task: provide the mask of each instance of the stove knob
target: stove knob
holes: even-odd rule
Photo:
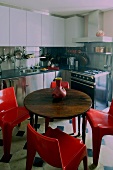
[[[91,77],[92,81],[94,78],[92,75]]]

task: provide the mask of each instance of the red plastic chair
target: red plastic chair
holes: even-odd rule
[[[45,134],[43,135],[35,131],[31,125],[29,124],[28,123],[27,130],[27,155],[26,166],[26,170],[31,170],[32,168],[33,162],[36,152],[38,152],[38,153],[43,160],[49,164],[54,167],[61,168],[64,170],[77,170],[80,163],[83,159],[84,169],[84,170],[88,170],[87,163],[87,151],[86,146],[87,145],[83,144],[82,140],[75,138],[63,132],[57,128],[55,129],[53,129],[50,127],[49,126]]]
[[[73,132],[74,133],[76,133],[76,118],[74,118],[76,117],[72,118]],[[62,87],[69,89],[69,83],[66,81],[62,81],[61,83]],[[49,118],[45,118],[45,131],[46,131],[49,125],[50,119]],[[56,86],[56,81],[52,81],[54,82],[51,82],[50,88],[55,88]]]
[[[92,108],[87,112],[86,117],[90,124],[92,129],[92,140],[93,156],[93,164],[97,166],[98,164],[99,157],[101,144],[102,137],[105,135],[113,135],[113,99],[109,110],[108,113],[105,113],[105,112],[93,109]]]
[[[10,87],[2,90],[0,90],[0,125],[2,129],[3,139],[4,156],[2,157],[2,161],[5,162],[9,162],[11,156],[10,153],[11,145],[12,135],[12,131],[15,126],[19,124],[23,121],[29,118],[29,112],[24,108],[26,107],[18,107],[18,106],[15,94],[14,87]]]

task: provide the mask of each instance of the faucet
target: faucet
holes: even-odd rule
[[[18,66],[17,68],[19,71],[20,72],[23,67],[24,66]]]

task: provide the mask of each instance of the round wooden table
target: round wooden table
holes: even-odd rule
[[[82,138],[85,144],[85,129],[86,131],[85,123],[85,119],[86,113],[90,108],[92,105],[92,101],[90,97],[86,94],[80,91],[79,91],[72,89],[66,89],[67,93],[66,97],[61,100],[54,100],[52,96],[52,90],[54,89],[48,88],[47,89],[43,89],[35,91],[29,94],[25,97],[24,102],[25,107],[29,110],[30,118],[30,123],[32,126],[34,122],[33,118],[35,114],[37,116],[35,117],[42,116],[40,117],[45,117],[57,119],[68,119],[82,115],[83,120],[82,123]],[[35,124],[37,121],[36,119]]]

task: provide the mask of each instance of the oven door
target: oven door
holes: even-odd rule
[[[73,78],[71,78],[71,88],[77,90],[81,91],[85,93],[91,97],[92,101],[92,108],[96,108],[95,107],[96,104],[94,99],[95,97],[95,85],[91,85],[87,83],[80,81],[79,82],[77,78],[77,81],[75,77]]]

